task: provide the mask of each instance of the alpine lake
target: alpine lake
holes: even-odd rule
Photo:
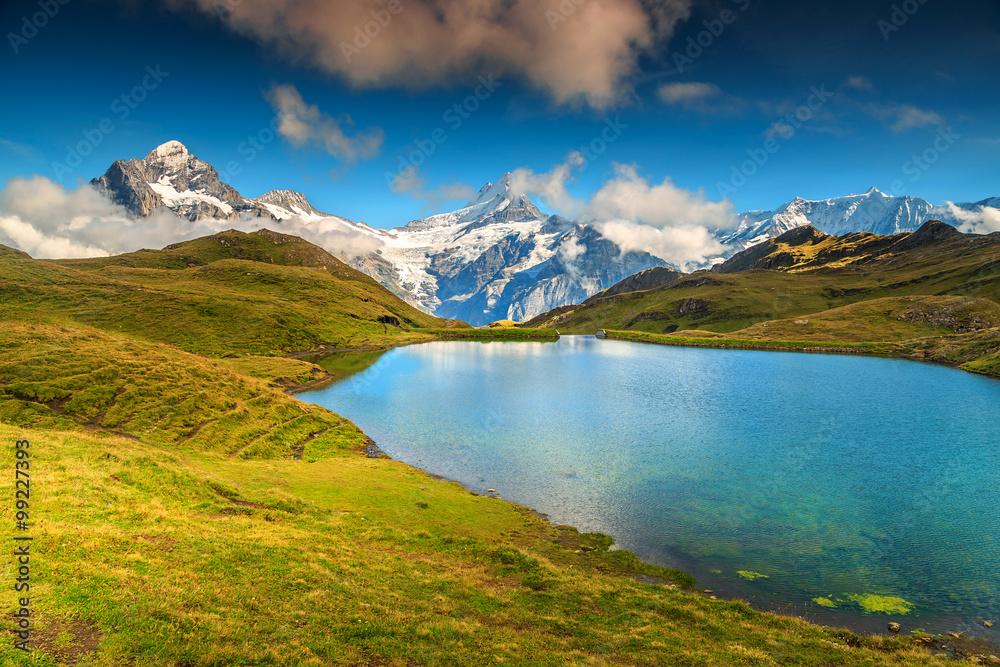
[[[342,354],[313,360],[343,378],[327,387],[297,395],[352,419],[391,457],[454,481],[485,496],[487,490],[585,532],[604,532],[648,562],[683,569],[719,597],[744,599],[756,607],[862,631],[884,631],[887,620],[902,622],[904,631],[955,629],[996,641],[978,620],[1000,618],[1000,381],[933,364],[861,356],[666,347],[565,335],[557,342],[440,342],[402,347],[385,352]]]

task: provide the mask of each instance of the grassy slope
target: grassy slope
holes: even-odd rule
[[[525,510],[498,500],[472,495],[454,483],[437,481],[401,463],[341,452],[315,463],[291,460],[237,460],[184,448],[165,448],[93,433],[24,430],[0,424],[0,441],[31,440],[35,651],[30,660],[12,650],[9,640],[0,644],[0,659],[7,664],[58,664],[121,665],[333,665],[337,664],[698,665],[899,665],[944,664],[900,639],[866,638],[754,611],[739,602],[714,601],[669,586],[640,584],[618,572],[629,567],[598,537],[557,529]],[[3,504],[3,521],[13,522],[11,503]],[[0,483],[9,498],[13,492],[9,474]],[[3,603],[10,609],[14,593],[7,589]]]
[[[910,296],[875,299],[804,316],[760,323],[731,334],[742,338],[763,338],[791,340],[865,342],[874,341],[900,341],[921,337],[952,334],[979,328],[984,329],[1000,327],[1000,305],[992,301],[978,298],[941,296],[929,297]]]
[[[266,380],[239,374],[216,362],[161,344],[146,343],[93,330],[0,321],[0,420],[21,427],[89,430],[118,434],[142,443],[243,458],[298,456],[314,459],[341,447],[358,448],[367,438],[353,424],[320,407],[295,401],[269,382],[274,376],[290,374],[287,362],[295,365],[291,372],[299,372],[302,362],[281,361]]]
[[[608,330],[609,338],[672,345],[729,348],[852,352],[871,354],[894,354],[947,363],[969,371],[1000,377],[1000,305],[988,300],[969,297],[940,297],[900,297],[871,300],[801,317],[759,323],[739,331],[723,334],[706,331],[681,331],[671,334],[654,334],[646,332]]]
[[[765,321],[799,317],[867,300],[898,296],[950,295],[973,296],[1000,302],[1000,244],[991,239],[960,237],[933,242],[903,252],[883,254],[870,259],[861,257],[845,267],[842,259],[834,259],[822,266],[801,267],[816,259],[808,255],[818,250],[813,246],[803,247],[804,262],[785,271],[757,269],[736,273],[697,272],[663,287],[596,300],[568,311],[541,316],[529,322],[529,326],[552,326],[564,333],[592,333],[598,328],[662,333],[666,330],[705,330],[718,333],[735,332]],[[824,241],[826,252],[836,255],[849,251],[846,247],[826,248],[832,242]],[[853,238],[847,245],[860,242]]]
[[[233,353],[264,355],[324,347],[382,346],[430,338],[416,329],[445,327],[451,323],[425,314],[398,299],[372,280],[311,244],[294,237],[257,233],[227,232],[162,251],[141,251],[122,256],[89,260],[39,261],[8,251],[0,254],[0,318],[56,324],[79,323],[148,340],[168,343],[190,352],[220,356]]]

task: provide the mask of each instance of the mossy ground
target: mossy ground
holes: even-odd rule
[[[85,260],[41,261],[10,253],[0,254],[0,318],[44,324],[79,324],[146,340],[166,343],[189,352],[213,356],[240,354],[275,356],[295,351],[337,347],[388,346],[433,337],[416,329],[446,329],[454,323],[428,315],[398,299],[371,278],[349,267],[319,248],[294,237],[270,237],[238,232],[229,232],[187,243],[174,250],[146,251],[115,257]]]

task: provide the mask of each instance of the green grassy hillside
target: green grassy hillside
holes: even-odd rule
[[[761,338],[789,340],[870,342],[907,340],[913,338],[966,333],[1000,327],[1000,304],[986,299],[971,297],[938,296],[928,297],[910,296],[875,299],[799,317],[759,323],[730,335],[748,339]]]
[[[524,508],[473,494],[397,462],[340,450],[315,463],[290,459],[242,460],[220,455],[232,444],[221,440],[216,452],[158,446],[94,432],[19,429],[0,424],[0,441],[30,440],[33,587],[31,591],[34,652],[28,658],[5,641],[0,646],[2,664],[35,665],[145,666],[502,664],[523,665],[945,665],[905,639],[859,636],[753,610],[742,602],[718,601],[669,585],[672,572],[639,564],[625,552],[607,552],[608,539],[552,526]],[[12,503],[4,503],[0,516],[13,525]],[[5,496],[12,497],[13,475],[0,481]],[[8,587],[3,604],[13,608],[13,592]]]
[[[971,372],[1000,377],[1000,305],[988,300],[969,297],[896,297],[867,301],[800,317],[759,323],[742,330],[723,334],[701,330],[689,330],[668,334],[659,334],[637,331],[608,330],[608,338],[669,345],[749,349],[792,350],[898,355],[950,364]]]
[[[263,231],[250,234],[230,231],[156,251],[145,250],[120,256],[86,260],[38,261],[9,249],[0,254],[0,318],[51,324],[78,324],[172,345],[190,352],[219,356],[236,353],[272,355],[291,351],[335,347],[383,346],[430,337],[414,331],[423,328],[443,328],[455,324],[426,314],[406,304],[365,275],[349,267],[321,249],[298,238]]]
[[[295,400],[274,386],[284,376],[293,375],[295,383],[325,375],[317,366],[278,358],[267,368],[260,367],[263,360],[243,359],[229,365],[184,352],[167,345],[147,343],[94,330],[0,321],[0,419],[7,424],[36,429],[67,429],[125,436],[132,441],[177,450],[205,452],[244,458],[318,457],[342,447],[358,448],[367,441],[363,433],[348,421],[320,407]]]
[[[562,333],[592,333],[598,328],[664,333],[682,330],[703,330],[718,333],[736,332],[760,322],[799,317],[868,300],[904,296],[970,296],[1000,302],[1000,237],[944,234],[933,224],[922,231],[894,237],[878,237],[868,234],[833,237],[806,233],[812,228],[797,230],[733,257],[724,270],[696,272],[657,288],[595,299],[575,308],[565,307],[531,320],[526,325],[555,327]],[[765,265],[773,268],[737,269]]]
[[[870,665],[941,664],[905,639],[867,638],[753,610],[742,602],[709,600],[684,573],[641,563],[629,552],[608,550],[611,538],[553,526],[529,510],[476,494],[392,460],[365,456],[366,437],[337,414],[292,399],[274,385],[313,378],[317,368],[303,361],[250,357],[214,361],[159,344],[89,329],[4,321],[0,329],[0,441],[30,440],[33,653],[25,656],[6,641],[0,647],[3,665],[291,665],[381,664],[655,665],[662,664],[751,665],[772,663]],[[13,526],[14,504],[5,503],[0,516]],[[13,475],[0,482],[6,496],[13,496]],[[3,604],[13,608],[13,592],[8,588]]]

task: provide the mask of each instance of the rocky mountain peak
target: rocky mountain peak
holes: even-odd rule
[[[272,190],[257,198],[256,201],[282,207],[295,212],[295,209],[299,209],[302,213],[326,216],[329,214],[322,213],[313,207],[304,194],[291,190],[284,189],[282,190]]]
[[[482,187],[477,195],[466,207],[472,217],[483,219],[487,222],[504,222],[536,220],[544,217],[540,210],[529,200],[525,193],[515,190],[513,186],[513,175],[508,171],[496,183],[488,183]]]
[[[146,156],[146,161],[153,161],[156,159],[166,159],[175,156],[182,156],[185,161],[189,153],[186,147],[180,142],[175,140],[171,140],[157,147]]]
[[[953,226],[938,220],[930,219],[915,231],[904,237],[892,247],[896,251],[901,251],[915,248],[961,235],[961,233]]]
[[[168,208],[178,215],[193,221],[204,218],[235,220],[242,214],[276,218],[263,204],[245,198],[231,186],[220,181],[218,171],[210,163],[197,159],[180,141],[172,140],[157,147],[143,159],[117,160],[102,177],[93,180],[91,184],[135,215],[149,217],[157,208]]]
[[[511,197],[514,194],[511,189],[512,180],[512,173],[506,172],[496,183],[488,182],[482,187],[474,198],[468,202],[467,207],[474,206],[488,202],[499,197],[502,199]]]

